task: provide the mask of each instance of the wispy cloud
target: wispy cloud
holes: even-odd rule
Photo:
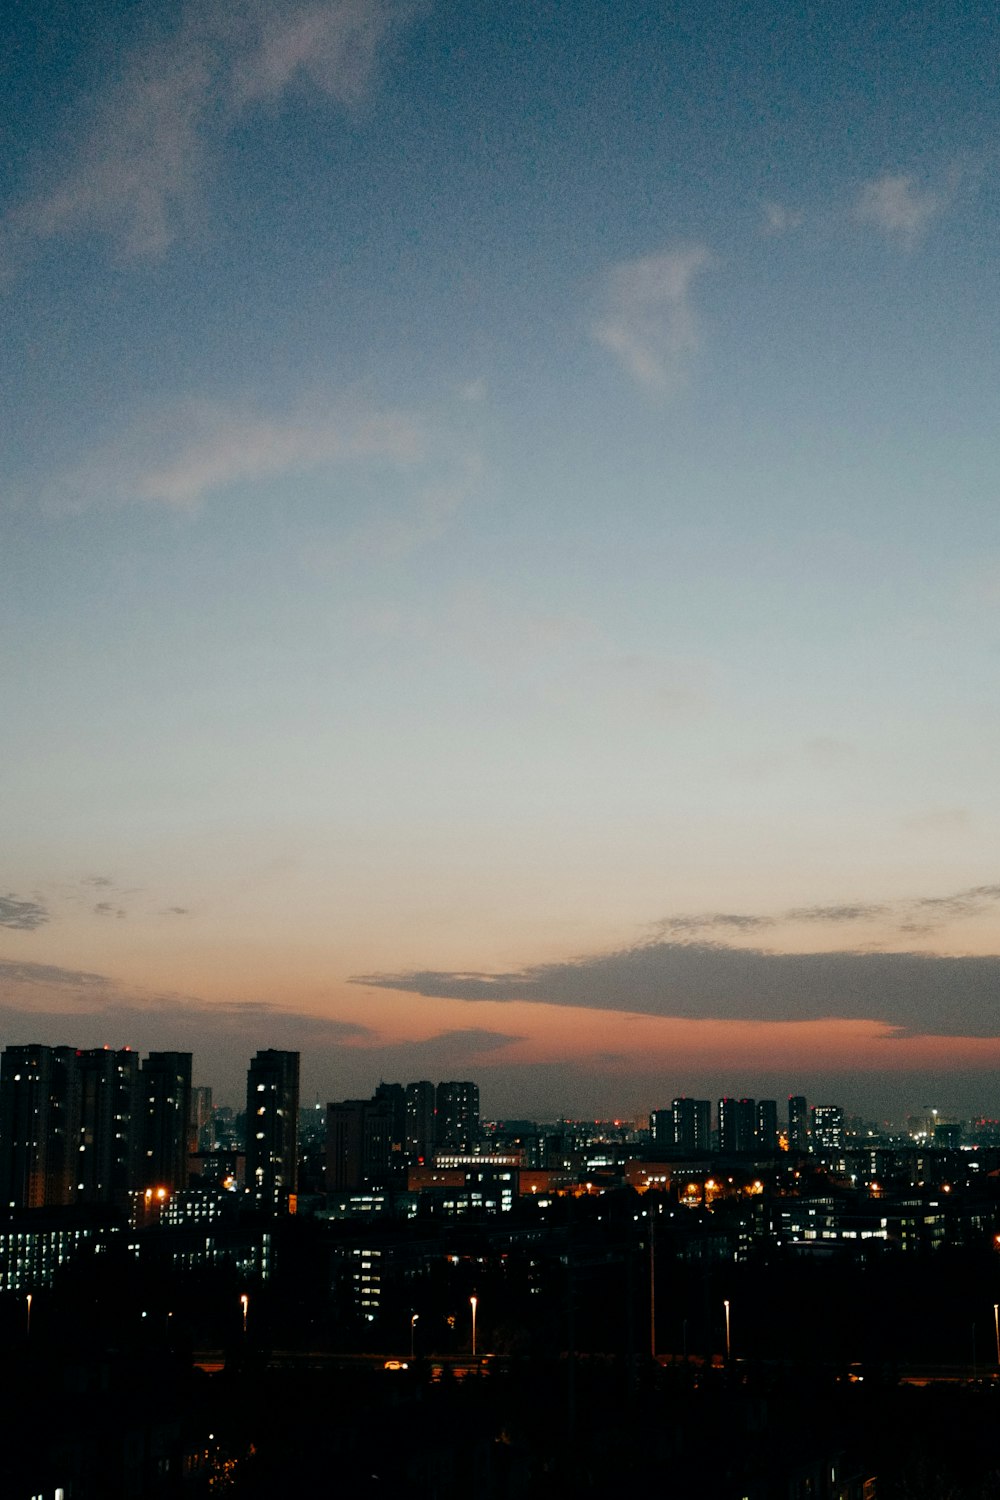
[[[81,970],[73,970],[53,965],[24,961],[0,959],[0,979],[9,985],[20,984],[52,988],[58,991],[82,989],[105,988],[112,986],[113,982],[105,976]]]
[[[861,222],[871,224],[887,236],[907,244],[914,243],[947,203],[945,194],[920,185],[914,175],[902,173],[883,175],[863,185],[855,204],[855,216]]]
[[[40,901],[18,897],[11,892],[4,896],[0,896],[0,927],[32,932],[50,920],[48,908]]]
[[[204,197],[218,156],[230,131],[255,110],[272,104],[294,87],[313,87],[342,106],[352,108],[368,95],[381,46],[391,31],[411,13],[409,7],[386,0],[292,0],[276,8],[262,0],[211,0],[186,6],[170,30],[125,55],[113,84],[78,107],[76,136],[65,163],[49,160],[44,166],[45,182],[8,214],[2,226],[7,261],[16,263],[38,240],[90,231],[106,234],[127,257],[161,257],[192,216],[193,207]]]
[[[610,272],[604,294],[603,308],[592,329],[594,338],[618,359],[630,376],[652,393],[669,394],[683,382],[689,361],[700,345],[698,323],[691,295],[695,279],[713,263],[713,256],[705,245],[693,244],[617,265]]]
[[[354,462],[417,463],[425,454],[426,441],[418,420],[402,412],[383,411],[348,400],[309,399],[284,412],[266,412],[251,403],[226,405],[198,400],[175,403],[157,415],[134,423],[111,442],[49,480],[38,492],[42,506],[57,512],[80,512],[92,507],[142,502],[182,509],[196,507],[204,498],[240,483],[261,483],[279,476],[309,475]]]

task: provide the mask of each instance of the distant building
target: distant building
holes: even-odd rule
[[[429,1160],[433,1152],[435,1139],[435,1088],[431,1081],[418,1081],[407,1084],[405,1090],[405,1148],[408,1161],[414,1163],[421,1159]]]
[[[478,1085],[470,1082],[442,1082],[437,1085],[436,1101],[435,1144],[438,1149],[464,1149],[473,1145],[480,1137],[480,1097]]]
[[[401,1154],[405,1150],[406,1130],[406,1092],[402,1084],[396,1083],[388,1083],[381,1081],[376,1089],[373,1098],[387,1107],[389,1116],[391,1151]]]
[[[191,1091],[191,1101],[189,1119],[189,1153],[194,1153],[213,1150],[216,1144],[213,1114],[213,1098],[211,1086],[192,1086]]]
[[[247,1078],[246,1140],[246,1170],[248,1190],[262,1206],[287,1207],[289,1197],[297,1192],[298,1175],[299,1053],[269,1049],[257,1053],[251,1062]]]
[[[392,1147],[392,1110],[390,1101],[376,1097],[369,1100],[348,1100],[327,1105],[326,1158],[325,1184],[327,1192],[355,1192],[364,1187],[384,1186],[389,1176]]]
[[[776,1100],[758,1100],[756,1106],[756,1117],[755,1128],[757,1150],[771,1154],[777,1150],[778,1137],[777,1104]]]
[[[138,1181],[142,1134],[141,1090],[138,1053],[130,1049],[113,1050],[105,1047],[78,1052],[79,1104],[76,1152],[74,1158],[75,1202],[125,1207]]]
[[[649,1124],[651,1144],[655,1147],[662,1148],[672,1147],[674,1142],[674,1112],[672,1108],[661,1108],[651,1111]]]
[[[746,1098],[740,1099],[725,1097],[718,1101],[718,1141],[720,1153],[752,1152],[756,1144],[756,1117],[755,1100]]]
[[[839,1151],[843,1149],[845,1136],[844,1129],[844,1110],[838,1105],[819,1105],[812,1108],[812,1148],[814,1152]]]
[[[801,1154],[807,1152],[809,1133],[809,1113],[805,1096],[788,1096],[788,1148],[790,1152]]]
[[[192,1054],[178,1052],[153,1052],[142,1062],[143,1110],[143,1148],[140,1187],[163,1187],[173,1193],[188,1187],[188,1159],[191,1094]]]
[[[709,1151],[711,1146],[711,1108],[709,1100],[683,1097],[674,1098],[672,1105],[673,1145],[688,1153],[699,1154]]]
[[[7,1047],[0,1059],[0,1206],[12,1209],[54,1207],[69,1204],[74,1199],[79,1100],[76,1048],[33,1044]]]

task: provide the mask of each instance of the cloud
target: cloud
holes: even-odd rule
[[[790,232],[800,227],[803,222],[803,214],[774,201],[765,201],[762,206],[764,219],[763,224],[763,232],[768,235],[775,236]]]
[[[909,243],[915,242],[948,201],[943,195],[919,186],[914,176],[907,174],[886,174],[865,184],[860,191],[855,207],[855,216],[861,222],[871,224],[887,236]]]
[[[43,903],[35,900],[19,898],[11,892],[4,896],[0,896],[0,927],[32,932],[50,920],[50,913]]]
[[[95,506],[141,502],[186,510],[238,483],[262,483],[275,477],[310,475],[354,462],[380,461],[400,465],[415,463],[425,457],[426,442],[417,421],[403,413],[379,410],[346,401],[312,399],[285,413],[267,413],[249,403],[228,405],[192,400],[175,404],[156,417],[136,422],[110,443],[54,477],[37,492],[43,506],[57,512],[80,512]]]
[[[683,382],[689,359],[697,350],[700,343],[697,320],[690,293],[695,279],[713,263],[713,256],[706,246],[695,244],[617,265],[610,272],[605,290],[603,311],[591,329],[596,340],[617,358],[634,380],[651,392],[667,395]]]
[[[654,925],[654,930],[664,934],[690,933],[719,928],[730,928],[741,931],[770,927],[775,925],[775,918],[750,914],[708,913],[699,915],[682,915],[665,918]]]
[[[724,913],[666,918],[653,929],[657,936],[626,949],[501,973],[430,971],[353,976],[352,982],[431,998],[561,1005],[676,1018],[757,1021],[871,1020],[895,1029],[901,1035],[999,1037],[1000,955],[954,956],[908,951],[865,951],[854,948],[836,952],[784,953],[757,947],[738,947],[690,936],[699,931],[752,930],[785,921],[848,924],[892,918],[912,931],[925,931],[934,924],[920,917],[969,917],[996,910],[1000,886],[983,885],[946,897],[921,898],[897,903],[855,903],[794,909],[775,917]]]
[[[7,260],[17,262],[38,240],[93,231],[108,236],[127,257],[160,258],[190,220],[196,203],[205,197],[216,160],[228,134],[261,107],[272,106],[294,87],[317,89],[346,109],[355,107],[368,95],[381,46],[394,28],[410,15],[408,7],[379,0],[296,0],[275,7],[264,0],[211,0],[188,4],[171,30],[125,54],[112,84],[78,108],[76,135],[68,151],[44,164],[47,179],[3,221]]]
[[[78,989],[90,989],[96,987],[110,987],[114,982],[104,976],[86,971],[71,970],[52,965],[23,961],[0,959],[0,981],[9,984],[43,985],[48,987]]]
[[[1000,1036],[996,999],[1000,982],[1000,957],[946,957],[909,952],[879,953],[857,952],[782,954],[755,948],[731,948],[716,944],[663,942],[500,974],[425,971],[357,976],[352,982],[433,998],[560,1005],[675,1018],[755,1021],[876,1020],[910,1035]]]

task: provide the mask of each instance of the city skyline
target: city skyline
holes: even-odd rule
[[[1000,1060],[996,661],[1000,567],[994,394],[999,384],[993,8],[919,16],[900,4],[794,16],[775,2],[738,14],[719,4],[412,6],[387,0],[295,0],[274,14],[257,1],[123,8],[102,0],[84,16],[27,3],[4,17],[0,279],[9,354],[0,375],[0,617],[5,711],[0,729],[0,1021],[5,1042],[190,1050],[223,1097],[240,1098],[243,1043],[303,1053],[302,1099],[355,1097],[376,1077],[477,1078],[488,1115],[639,1115],[674,1094],[807,1095],[897,1115],[927,1099],[966,1116],[991,1109]]]

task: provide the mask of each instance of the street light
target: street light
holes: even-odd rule
[[[995,1328],[996,1350],[997,1362],[1000,1366],[1000,1303],[993,1304]]]
[[[419,1317],[418,1313],[412,1313],[410,1321],[410,1356],[411,1362],[415,1357],[415,1325]]]
[[[33,1294],[29,1292],[26,1295],[26,1336],[30,1338],[31,1326],[31,1318]]]
[[[472,1323],[471,1327],[472,1335],[472,1358],[476,1357],[477,1342],[476,1337],[476,1322],[478,1299],[476,1295],[470,1296],[471,1314]]]
[[[244,1293],[239,1297],[242,1313],[243,1336],[246,1337],[247,1329],[248,1308],[249,1300],[248,1294]]]
[[[726,1364],[728,1365],[730,1361],[731,1349],[730,1326],[730,1301],[724,1299],[725,1323],[725,1354]]]

